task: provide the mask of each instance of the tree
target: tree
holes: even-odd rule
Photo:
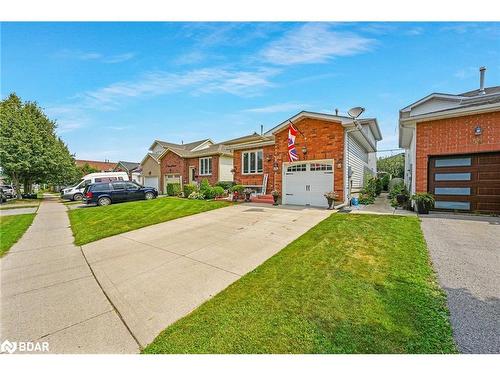
[[[13,92],[8,98],[0,102],[0,165],[6,175],[10,177],[19,193],[19,183],[23,183],[25,192],[31,192],[32,183],[44,183],[61,184],[74,181],[78,174],[73,157],[64,143],[55,133],[56,123],[48,118],[40,107],[34,102],[24,102]]]
[[[92,173],[96,173],[101,171],[91,166],[87,163],[83,164],[85,165],[79,166],[77,168],[80,174],[80,177],[82,177],[86,175]]]
[[[377,170],[386,172],[390,174],[393,178],[397,177],[402,178],[404,177],[404,166],[405,162],[403,153],[387,157],[382,157],[377,160]]]

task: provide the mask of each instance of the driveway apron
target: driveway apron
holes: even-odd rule
[[[139,351],[139,346],[122,321],[96,281],[86,261],[80,248],[73,245],[73,238],[65,206],[57,201],[58,197],[46,197],[41,204],[33,223],[23,236],[0,261],[1,279],[0,342],[7,340],[14,342],[49,342],[49,353],[135,353]]]
[[[459,349],[463,353],[500,353],[500,222],[500,218],[445,214],[421,215],[423,231],[440,284],[446,290],[454,337]]]
[[[288,207],[275,208],[269,205],[243,204],[215,210],[155,225],[114,236],[85,245],[82,248],[99,282],[140,344],[144,346],[150,343],[163,329],[184,316],[275,254],[288,244],[332,213],[323,209]]]

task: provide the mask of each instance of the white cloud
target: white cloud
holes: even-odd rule
[[[118,82],[96,90],[83,93],[79,96],[84,106],[102,109],[112,109],[126,99],[148,96],[157,96],[185,90],[197,96],[204,93],[223,92],[240,96],[252,96],[257,95],[265,88],[273,85],[268,79],[279,72],[274,69],[260,69],[253,71],[238,71],[220,68],[207,68],[188,71],[184,73],[175,73],[160,71],[147,73],[136,80]]]
[[[89,60],[112,64],[117,63],[123,62],[131,59],[136,55],[132,53],[126,53],[114,55],[109,55],[107,56],[97,52],[91,51],[83,51],[79,50],[63,49],[56,53],[54,56],[58,58],[65,59],[69,59],[87,61]]]
[[[457,70],[454,74],[455,77],[462,80],[467,79],[474,76],[475,74],[479,75],[479,71],[477,67],[468,67]]]
[[[244,112],[259,113],[279,113],[293,111],[299,111],[309,106],[307,105],[295,103],[279,103],[281,104],[276,104],[262,107],[252,108],[244,110]]]
[[[270,43],[260,54],[267,62],[279,65],[286,65],[316,63],[323,63],[340,56],[348,56],[368,51],[374,46],[374,40],[363,37],[353,33],[333,31],[328,24],[320,23],[309,23],[296,28],[288,32],[280,39]]]

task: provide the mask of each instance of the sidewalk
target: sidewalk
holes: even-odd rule
[[[100,288],[84,258],[80,248],[73,245],[73,238],[65,206],[57,202],[58,197],[46,197],[40,207],[32,225],[23,236],[0,261],[1,295],[0,340],[19,341],[48,342],[51,353],[138,353],[139,347]]]

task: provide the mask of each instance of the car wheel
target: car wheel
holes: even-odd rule
[[[145,199],[148,200],[154,199],[154,194],[150,192],[147,192],[145,195]]]
[[[76,201],[81,201],[83,198],[83,194],[79,193],[77,193],[73,195],[73,200]]]
[[[112,203],[110,198],[106,197],[102,197],[98,199],[98,205],[101,206],[106,206],[111,204]]]

